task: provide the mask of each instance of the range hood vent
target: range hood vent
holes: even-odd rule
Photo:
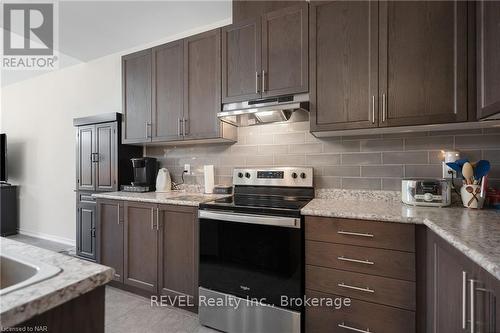
[[[309,94],[299,94],[297,95],[292,95],[233,103],[224,104],[222,111],[217,114],[218,118],[222,121],[238,126],[250,126],[262,124],[281,122],[292,122],[307,121],[309,118]]]

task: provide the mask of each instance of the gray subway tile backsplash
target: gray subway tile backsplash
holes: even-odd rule
[[[231,184],[232,168],[237,167],[308,166],[314,167],[315,183],[316,188],[332,188],[386,190],[400,190],[402,177],[441,177],[441,150],[455,149],[471,160],[488,159],[492,164],[492,170],[490,174],[490,184],[500,187],[500,129],[494,129],[407,133],[400,133],[329,138],[317,138],[309,133],[309,123],[277,124],[238,128],[239,141],[235,144],[216,144],[185,146],[146,147],[146,155],[158,158],[162,166],[168,168],[175,181],[179,181],[185,162],[190,164],[194,175],[184,176],[188,184],[203,184],[203,164],[215,164],[216,183]]]

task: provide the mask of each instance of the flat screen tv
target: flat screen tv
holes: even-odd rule
[[[0,134],[0,182],[7,182],[7,139],[6,134]]]

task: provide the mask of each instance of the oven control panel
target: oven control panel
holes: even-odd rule
[[[234,169],[233,176],[233,185],[265,186],[303,187],[313,187],[313,168],[307,168],[283,167],[281,168],[257,169]]]

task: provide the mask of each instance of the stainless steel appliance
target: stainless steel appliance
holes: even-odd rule
[[[405,204],[417,206],[431,206],[440,207],[449,206],[451,203],[451,184],[449,180],[443,179],[404,179],[402,182],[402,200]]]
[[[133,168],[134,181],[131,182],[131,185],[124,185],[120,188],[124,191],[131,192],[147,192],[155,190],[155,186],[156,178],[158,170],[156,158],[146,157],[139,158],[132,158],[131,160]]]
[[[298,94],[296,95],[291,95],[253,100],[243,102],[229,103],[223,105],[223,110],[217,114],[218,118],[223,121],[238,126],[247,126],[277,122],[292,122],[307,121],[309,118],[309,94]]]
[[[304,292],[304,249],[303,220],[299,211],[314,197],[312,168],[293,168],[288,167],[267,169],[235,169],[233,173],[234,196],[201,204],[199,212],[199,248],[200,252],[199,269],[199,319],[201,324],[226,332],[257,332],[261,333],[288,332],[300,332],[303,318],[303,307],[295,304],[286,304],[282,299],[303,298]],[[219,306],[209,306],[212,299]]]

